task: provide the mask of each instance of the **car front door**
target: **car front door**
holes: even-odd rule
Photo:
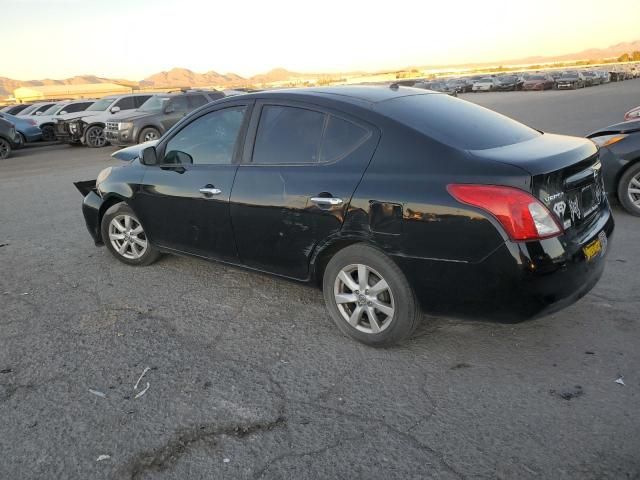
[[[339,233],[352,195],[364,172],[375,150],[379,137],[377,129],[359,120],[313,106],[295,103],[269,102],[257,102],[249,128],[242,162],[238,169],[231,197],[231,214],[240,262],[251,267],[294,278],[303,279],[309,277],[309,262],[318,244]]]
[[[160,121],[165,132],[169,129],[185,116],[189,110],[188,102],[186,96],[187,95],[178,95],[171,98],[164,107],[164,114],[160,117]]]
[[[152,242],[161,247],[209,258],[235,261],[237,255],[230,220],[229,199],[239,159],[240,149],[246,128],[247,115],[251,107],[251,103],[233,103],[202,114],[186,124],[157,146],[158,165],[147,167],[140,187],[133,200],[133,206]]]

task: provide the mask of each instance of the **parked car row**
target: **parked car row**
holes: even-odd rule
[[[410,86],[442,92],[455,96],[460,93],[494,91],[540,90],[559,89],[576,89],[599,85],[613,81],[622,81],[640,76],[640,70],[631,68],[627,70],[584,69],[580,70],[575,69],[564,71],[559,70],[534,72],[512,72],[500,74],[491,74],[446,78],[431,81],[425,80],[402,80],[394,83],[401,86]]]

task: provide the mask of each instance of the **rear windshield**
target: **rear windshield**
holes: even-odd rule
[[[430,137],[439,142],[456,148],[468,150],[484,150],[527,141],[540,135],[537,131],[505,116],[485,108],[463,100],[440,94],[427,94],[400,97],[377,104],[377,108],[381,113]]]

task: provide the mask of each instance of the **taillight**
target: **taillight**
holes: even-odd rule
[[[448,191],[457,201],[477,207],[490,213],[499,221],[511,239],[518,241],[542,239],[560,235],[562,229],[547,208],[538,200],[527,192],[513,187],[489,185],[461,184],[451,184],[446,187]]]

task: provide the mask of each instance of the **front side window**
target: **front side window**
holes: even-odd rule
[[[121,99],[114,105],[115,108],[115,106],[119,107],[121,111],[124,110],[128,110],[135,109],[136,107],[134,97],[125,97]]]
[[[212,112],[202,116],[188,124],[177,133],[166,145],[164,158],[162,163],[166,165],[189,164],[199,165],[216,164],[232,164],[236,142],[242,125],[246,107],[241,106],[228,108]]]
[[[90,105],[91,105],[91,102],[83,102],[79,103],[69,104],[60,111],[66,111],[67,113],[71,113],[83,111]]]
[[[319,159],[321,142],[326,114],[301,108],[269,105],[262,108],[253,154],[253,162],[261,164],[286,164],[317,163]]]
[[[139,110],[145,112],[153,112],[160,111],[166,105],[170,98],[166,96],[158,96],[154,95],[149,98],[140,108]]]
[[[172,108],[174,112],[184,112],[188,110],[188,108],[186,96],[182,95],[183,96],[177,96],[173,98],[170,102],[169,106]]]
[[[134,97],[133,96],[135,107],[136,108],[141,107],[150,97],[151,99],[151,95],[138,95]]]
[[[203,95],[189,95],[188,98],[189,103],[192,109],[194,109],[206,104],[208,102],[207,98]]]
[[[86,110],[89,111],[105,111],[112,103],[114,99],[109,97],[107,97],[97,101]]]

